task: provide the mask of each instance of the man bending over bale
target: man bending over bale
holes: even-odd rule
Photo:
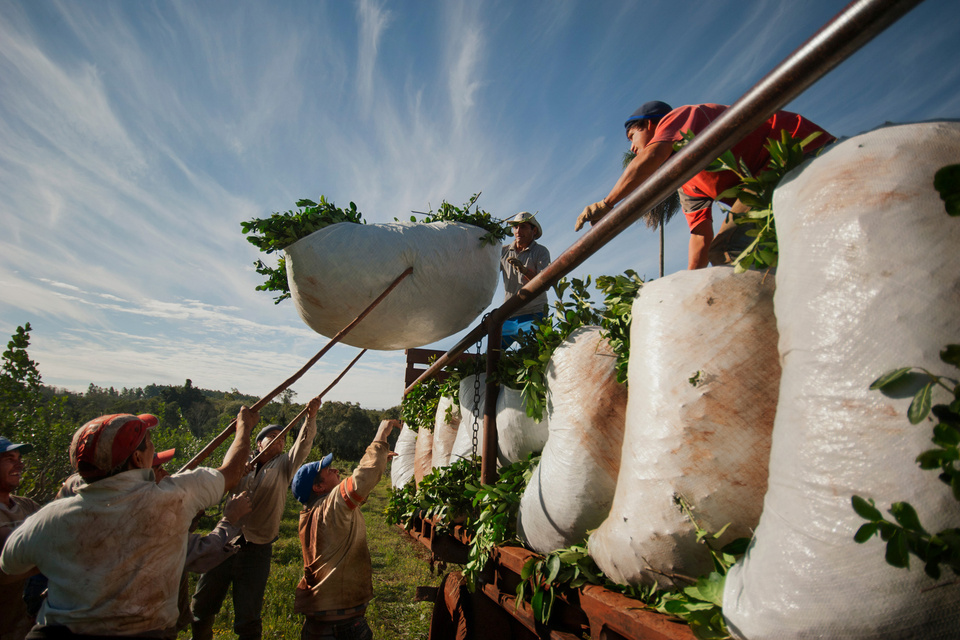
[[[152,468],[155,452],[149,432],[159,421],[152,415],[113,414],[87,422],[75,433],[70,448],[71,462],[86,482],[76,496],[55,500],[26,520],[8,539],[0,558],[3,573],[19,574],[37,567],[48,579],[48,594],[27,639],[71,639],[86,636],[176,638],[178,586],[186,555],[188,530],[196,513],[219,502],[225,491],[236,485],[245,469],[252,429],[260,416],[243,406],[238,416],[235,437],[219,469],[200,468],[156,481]]]
[[[400,426],[398,420],[384,420],[353,474],[341,483],[338,469],[331,468],[332,452],[322,459],[299,467],[292,481],[293,494],[306,507],[300,512],[299,530],[304,562],[304,575],[296,589],[294,610],[305,615],[301,639],[306,640],[368,640],[373,637],[364,615],[367,606],[373,595],[371,558],[367,544],[364,518],[358,509],[379,481],[385,469],[390,449],[387,439],[393,428]]]

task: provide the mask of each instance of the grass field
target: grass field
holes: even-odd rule
[[[441,578],[430,574],[429,552],[394,526],[386,523],[383,511],[389,499],[389,476],[385,474],[361,510],[366,521],[368,543],[372,557],[374,598],[367,611],[367,620],[377,640],[426,640],[428,631],[432,604],[413,602],[417,586],[438,586]],[[293,612],[294,590],[302,575],[302,558],[297,530],[300,504],[289,494],[280,530],[280,539],[274,544],[271,574],[267,584],[263,612],[263,635],[265,639],[282,638],[299,639],[303,617]],[[215,639],[236,638],[232,631],[233,605],[229,594],[215,622]],[[179,640],[188,640],[191,636],[189,629],[180,633]],[[348,463],[338,463],[338,468],[346,470],[354,468]],[[191,576],[191,589],[195,584],[197,576]]]

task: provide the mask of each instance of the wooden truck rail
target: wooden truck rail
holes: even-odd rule
[[[586,585],[557,596],[549,628],[537,622],[528,602],[517,601],[516,592],[524,562],[538,554],[524,548],[515,546],[501,546],[494,550],[483,573],[476,593],[470,594],[459,571],[451,573],[435,591],[429,590],[421,596],[435,603],[430,639],[457,637],[449,631],[465,625],[476,639],[519,640],[545,639],[558,640],[580,640],[587,634],[593,640],[694,640],[695,636],[684,622],[645,608],[643,603],[597,585]],[[437,534],[433,522],[416,516],[408,534],[431,551],[435,560],[444,563],[466,564],[469,532],[461,526],[454,526],[452,534]]]

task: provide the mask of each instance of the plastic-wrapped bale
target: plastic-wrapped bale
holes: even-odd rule
[[[761,520],[748,553],[727,575],[723,600],[728,626],[737,637],[753,640],[792,638],[895,639],[947,639],[960,634],[960,588],[942,586],[925,575],[922,562],[912,557],[909,570],[891,567],[884,561],[885,545],[878,537],[858,545],[852,538],[864,521],[851,508],[852,495],[873,499],[884,514],[897,500],[911,503],[927,531],[935,532],[960,525],[960,506],[934,472],[919,470],[915,457],[930,448],[931,424],[909,425],[906,415],[913,389],[905,389],[903,397],[892,398],[868,389],[873,380],[891,369],[913,365],[950,376],[956,372],[939,361],[938,351],[960,337],[960,220],[948,217],[933,185],[935,171],[960,159],[960,123],[927,123],[883,128],[840,142],[787,177],[774,195],[780,252],[776,305],[783,373],[770,462],[770,480]]]
[[[728,266],[676,273],[645,285],[633,305],[628,376],[629,396],[619,478],[609,516],[589,538],[589,552],[607,576],[617,583],[674,585],[664,574],[704,575],[713,569],[711,556],[697,540],[695,526],[680,505],[686,504],[699,524],[713,533],[730,524],[718,545],[736,538],[750,536],[759,519],[766,486],[771,433],[776,409],[780,369],[777,350],[777,328],[773,310],[774,276],[756,272],[737,274]]]
[[[431,471],[432,467],[433,439],[433,433],[424,427],[418,429],[415,446],[414,467],[414,477],[418,485],[425,475]]]
[[[498,467],[525,458],[528,453],[540,450],[546,440],[547,420],[537,422],[527,416],[519,391],[501,386],[497,404]],[[477,457],[482,456],[484,439],[483,428],[483,415],[485,396],[486,374],[479,374],[479,393],[475,401],[475,382],[478,376],[468,376],[461,381],[459,396],[461,420],[450,456],[451,465],[459,459],[470,459],[473,455],[474,420],[476,417]]]
[[[441,397],[438,403],[433,438],[432,469],[450,465],[450,454],[457,435],[458,428],[461,420],[460,406],[458,400],[450,397]]]
[[[403,223],[371,224],[338,223],[324,228],[285,248],[286,267],[291,295],[301,319],[314,330],[329,337],[333,337],[358,316],[399,276],[410,266],[414,270],[342,340],[346,344],[364,348],[386,350],[411,348],[441,340],[467,327],[491,302],[498,283],[500,246],[480,246],[485,229],[460,223]]]
[[[539,422],[528,416],[526,412],[526,404],[522,397],[521,391],[501,386],[497,404],[498,458],[498,466],[505,466],[524,459],[531,453],[541,453],[548,438],[548,420],[546,416]]]
[[[414,476],[414,466],[416,450],[417,433],[404,424],[401,430],[394,448],[396,456],[392,458],[391,467],[391,481],[394,488],[400,488],[406,485]]]
[[[556,350],[547,366],[547,403],[549,434],[541,459],[522,497],[518,514],[518,533],[535,552],[546,553],[575,544],[582,544],[588,532],[601,524],[608,514],[617,484],[627,401],[627,387],[616,382],[616,359],[607,341],[601,338],[599,326],[576,329]]]

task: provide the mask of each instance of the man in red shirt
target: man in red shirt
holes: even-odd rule
[[[717,104],[689,105],[673,109],[664,102],[653,101],[642,104],[625,123],[627,137],[631,142],[631,151],[636,154],[608,195],[602,200],[586,207],[577,219],[575,230],[581,229],[585,223],[598,221],[616,204],[625,198],[656,171],[674,152],[674,143],[682,141],[684,132],[699,134],[729,107]],[[707,267],[709,249],[714,236],[711,209],[712,202],[718,200],[732,206],[734,201],[717,197],[740,182],[738,176],[731,171],[715,172],[703,170],[683,185],[678,192],[690,230],[688,269]],[[763,170],[770,158],[764,146],[768,138],[780,139],[780,131],[787,130],[795,139],[803,139],[815,132],[821,133],[805,149],[811,153],[836,139],[814,123],[795,113],[780,111],[731,148],[736,159],[742,160],[754,175]],[[745,208],[736,206],[734,213],[744,212]]]

